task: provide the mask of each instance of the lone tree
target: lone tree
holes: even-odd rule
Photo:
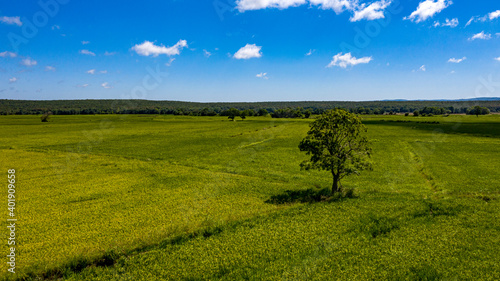
[[[340,180],[349,175],[356,174],[365,169],[371,169],[371,164],[368,160],[371,153],[371,149],[368,145],[368,139],[361,133],[366,132],[366,128],[362,123],[359,117],[342,109],[334,109],[326,112],[319,116],[315,121],[310,124],[310,129],[305,138],[300,142],[299,147],[300,151],[305,151],[307,155],[311,155],[311,159],[305,161],[300,164],[301,168],[306,170],[313,169],[326,170],[331,172],[333,177],[332,193],[341,192]]]
[[[44,113],[41,117],[41,121],[44,122],[49,122],[49,119],[52,114],[52,112],[48,112]]]

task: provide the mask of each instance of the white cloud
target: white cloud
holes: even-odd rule
[[[107,51],[103,54],[106,56],[112,56],[116,54],[116,52],[109,52]]]
[[[482,16],[474,16],[470,18],[470,19],[465,26],[467,26],[471,24],[472,22],[476,22],[480,21],[481,22],[485,22],[488,20],[492,21],[493,20],[500,17],[500,10],[496,10],[496,11],[491,12],[481,17]]]
[[[249,10],[258,10],[268,8],[274,8],[285,9],[291,7],[299,6],[305,4],[307,0],[236,0],[236,9],[241,12]]]
[[[487,40],[491,39],[491,34],[487,33],[485,35],[484,31],[481,32],[474,35],[470,38],[468,39],[471,41],[478,39]]]
[[[453,69],[450,73],[451,74],[455,74],[456,73]]]
[[[99,72],[102,74],[105,74],[109,71],[106,70],[104,70]]]
[[[495,19],[500,17],[500,10],[497,10],[488,14],[488,18],[491,20]]]
[[[93,75],[94,75],[96,70],[94,69],[90,69],[92,70],[88,70],[86,73]]]
[[[369,63],[372,59],[372,57],[364,57],[357,59],[358,58],[352,56],[351,53],[347,53],[343,55],[342,56],[342,52],[334,56],[332,60],[327,66],[328,67],[338,66],[342,68],[346,68],[349,65],[354,66],[358,64],[364,64]]]
[[[0,53],[0,57],[10,57],[12,58],[17,57],[17,54],[12,52],[6,51]]]
[[[256,44],[246,44],[245,46],[241,48],[235,53],[233,57],[237,59],[242,59],[259,58],[262,56],[262,52],[261,54],[260,51],[262,47],[260,46],[256,46]]]
[[[312,55],[315,51],[316,50],[310,49],[308,53],[304,54],[307,56],[308,56]]]
[[[85,88],[89,86],[89,84],[85,84],[81,85],[76,85],[77,88]]]
[[[95,56],[95,53],[85,49],[84,50],[80,50],[79,53],[82,54],[86,55]]]
[[[268,79],[267,74],[268,73],[260,73],[255,76],[258,78],[266,79],[267,80]]]
[[[422,65],[419,69],[419,71],[421,71],[425,72],[426,70],[426,69],[425,65]]]
[[[90,44],[90,41],[83,41],[81,42],[83,45]]]
[[[467,57],[464,57],[460,59],[452,58],[449,59],[448,62],[455,63],[459,63],[467,59],[465,58]]]
[[[499,61],[500,61],[500,57],[496,57],[498,58],[494,58],[494,60]]]
[[[465,27],[466,27],[472,23],[474,21],[475,17],[471,17],[467,23],[466,23]]]
[[[419,5],[415,11],[410,14],[410,16],[403,18],[406,20],[410,20],[417,23],[424,21],[438,13],[452,4],[452,1],[448,0],[426,0],[419,3]]]
[[[181,50],[186,47],[188,47],[186,40],[179,40],[174,46],[170,47],[166,47],[162,45],[160,46],[154,45],[154,43],[149,41],[145,41],[141,44],[137,44],[130,49],[134,51],[138,54],[142,56],[151,56],[156,57],[159,55],[164,54],[168,56],[179,55]]]
[[[23,59],[21,62],[22,65],[30,67],[33,66],[37,65],[37,61],[33,60],[32,59],[28,57],[28,58]]]
[[[111,85],[110,87],[108,82],[105,82],[101,84],[102,87],[106,89],[108,89],[112,88]]]
[[[208,58],[212,55],[211,53],[204,49],[203,50],[204,56]]]
[[[170,58],[169,62],[165,63],[165,65],[169,67],[170,65],[171,67],[171,65],[175,60],[175,58]]]
[[[52,66],[46,66],[45,71],[56,71],[56,68]]]
[[[309,0],[310,4],[313,5],[318,5],[319,7],[320,8],[325,10],[329,9],[334,10],[336,14],[342,13],[343,11],[348,10],[354,10],[357,6],[357,0]]]
[[[54,25],[50,28],[53,30],[57,30],[55,29],[59,30],[60,28],[61,27],[57,25]]]
[[[434,24],[434,27],[443,26],[448,26],[452,28],[457,27],[459,24],[459,22],[457,18],[454,18],[450,20],[448,19],[445,20],[445,23],[441,23],[438,21],[437,20]]]
[[[369,5],[367,7],[365,3],[364,3],[357,7],[355,11],[354,10],[354,14],[350,19],[350,21],[353,22],[359,21],[364,19],[368,20],[372,20],[384,18],[384,9],[386,9],[391,3],[391,1],[387,1],[383,0],[382,1],[374,2]]]
[[[19,16],[12,17],[8,17],[5,16],[1,17],[0,18],[0,22],[7,24],[14,25],[22,26],[22,23]]]
[[[9,83],[14,83],[19,79],[15,77],[14,77],[10,79],[9,78]]]

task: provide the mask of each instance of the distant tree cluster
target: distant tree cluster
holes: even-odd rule
[[[488,108],[479,106],[475,106],[467,110],[466,114],[469,115],[475,115],[477,116],[482,115],[486,115],[490,114],[490,110]]]
[[[457,113],[470,114],[476,106],[487,109],[491,112],[500,112],[500,100],[470,101],[381,101],[359,102],[263,102],[245,103],[202,103],[171,101],[125,100],[66,100],[44,101],[9,100],[0,100],[0,115],[41,115],[47,112],[51,112],[55,115],[82,115],[105,114],[151,114],[203,116],[228,116],[232,108],[239,111],[235,116],[264,116],[268,114],[275,118],[307,118],[312,115],[319,115],[330,109],[341,108],[356,114],[374,114],[378,115],[391,114],[417,113],[417,115],[436,115]],[[483,109],[481,114],[485,113]]]

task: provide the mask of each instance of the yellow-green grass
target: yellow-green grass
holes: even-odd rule
[[[298,163],[306,158],[296,147],[307,131],[310,120],[257,118],[234,122],[222,117],[198,117],[98,115],[94,116],[54,116],[52,122],[43,124],[37,116],[0,116],[0,135],[1,171],[16,168],[18,226],[17,235],[18,273],[14,276],[3,271],[3,277],[51,276],[81,279],[172,279],[312,279],[416,279],[420,278],[499,279],[499,252],[500,134],[500,116],[460,116],[438,117],[369,116],[363,118],[373,147],[374,171],[347,178],[343,186],[356,189],[357,198],[328,203],[274,205],[265,202],[273,195],[283,194],[287,190],[301,190],[329,187],[332,181],[328,172],[300,171]],[[98,262],[110,252],[113,258],[110,264]]]

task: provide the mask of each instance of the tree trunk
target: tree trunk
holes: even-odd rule
[[[335,174],[333,174],[333,181],[332,190],[332,194],[336,192],[339,192],[340,191],[339,182],[339,177],[340,179],[339,175]]]

